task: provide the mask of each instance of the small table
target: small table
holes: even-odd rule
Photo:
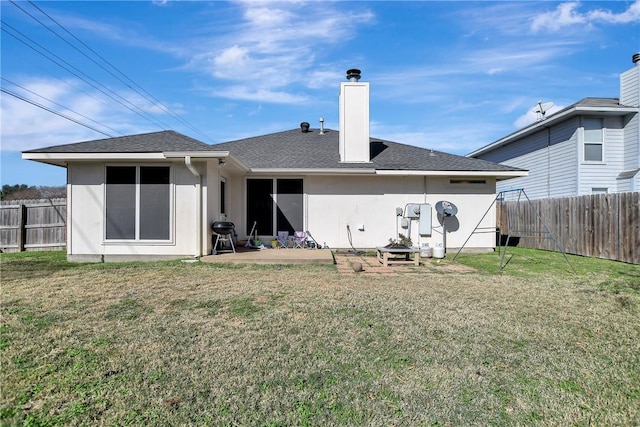
[[[398,248],[376,247],[378,261],[382,263],[386,267],[393,264],[412,264],[419,267],[420,257],[420,250],[417,248]],[[409,259],[411,254],[413,254],[413,259]]]

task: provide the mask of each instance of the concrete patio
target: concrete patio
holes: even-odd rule
[[[259,250],[242,247],[236,249],[236,253],[230,252],[226,252],[205,256],[200,259],[202,262],[219,263],[239,263],[262,264],[334,264],[334,259],[330,250],[326,249],[265,249]]]

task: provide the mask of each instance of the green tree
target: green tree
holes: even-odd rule
[[[20,184],[10,185],[4,184],[0,192],[0,200],[5,200],[7,196],[14,192],[28,190],[29,186],[25,184]]]

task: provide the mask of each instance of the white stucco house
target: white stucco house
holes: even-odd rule
[[[545,118],[470,153],[467,157],[486,160],[529,170],[529,175],[498,183],[498,191],[523,187],[530,199],[577,196],[604,193],[633,192],[640,190],[640,52],[632,57],[635,66],[620,75],[620,98],[585,98]]]
[[[404,208],[409,204],[427,204],[433,219],[433,229],[424,235],[416,226],[410,231],[414,244],[429,243],[434,246],[442,242],[441,217],[431,208],[444,199],[458,206],[458,215],[448,219],[446,246],[451,249],[461,246],[495,198],[497,181],[528,175],[524,169],[374,138],[369,136],[369,83],[359,81],[359,72],[340,84],[340,129],[309,128],[306,123],[291,130],[213,145],[209,145],[172,131],[164,131],[55,146],[23,152],[23,158],[67,168],[68,222],[67,254],[69,260],[85,261],[177,258],[208,255],[212,248],[212,222],[225,219],[234,223],[239,237],[244,239],[256,222],[259,238],[268,242],[280,231],[309,230],[317,241],[332,248],[372,248],[384,245],[397,236],[398,224],[397,207]],[[464,248],[491,251],[495,246],[495,234],[475,234]],[[495,215],[488,215],[482,225],[495,226]]]

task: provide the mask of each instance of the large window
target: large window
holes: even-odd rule
[[[583,118],[584,138],[584,161],[603,162],[603,146],[604,136],[602,118]]]
[[[170,240],[171,213],[170,192],[170,166],[106,166],[106,240]]]

